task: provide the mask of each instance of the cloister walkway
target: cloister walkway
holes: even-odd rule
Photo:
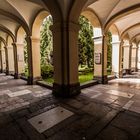
[[[130,76],[126,75],[123,79],[118,79],[112,80],[106,85],[97,85],[89,88],[83,89],[81,94],[75,97],[68,99],[56,98],[50,93],[52,91],[37,85],[26,85],[26,82],[20,79],[15,80],[12,76],[5,76],[5,74],[0,74],[0,140],[64,140],[131,140],[140,140],[140,76],[140,72],[134,73]]]

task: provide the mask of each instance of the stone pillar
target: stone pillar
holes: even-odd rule
[[[129,50],[129,65],[128,74],[131,74],[131,68],[132,58],[131,60],[132,56],[132,45],[133,47],[132,43],[130,43]]]
[[[115,76],[119,78],[120,72],[120,61],[121,57],[120,59],[121,56],[120,51],[121,53],[121,48],[120,41],[116,41],[118,42],[112,42],[112,72]]]
[[[22,75],[23,74],[24,74],[25,69],[24,56],[24,44],[22,44],[16,43],[17,49],[17,55],[18,69],[18,77]]]
[[[8,55],[8,51],[7,47],[8,46],[4,47],[5,51],[5,55],[6,67],[6,75],[9,75],[9,66]]]
[[[138,62],[137,61],[138,72],[140,69],[140,48],[138,44],[138,58],[137,56]]]
[[[107,77],[107,37],[105,36],[102,36],[94,38],[94,78],[96,81],[97,79],[99,83],[106,84],[108,82]]]
[[[123,49],[124,49],[123,54],[124,52],[123,57],[123,68],[126,72],[126,74],[130,74],[131,72],[131,50],[132,46],[129,44],[124,44]]]
[[[6,72],[6,61],[5,50],[3,46],[1,50],[2,58],[2,64],[3,72]]]
[[[56,23],[58,24],[54,24],[51,28],[53,35],[53,55],[54,73],[53,94],[57,96],[68,97],[79,94],[80,92],[80,84],[78,78],[78,37],[79,25],[74,23]]]
[[[0,70],[1,74],[3,71],[3,67],[2,54],[2,50],[0,48]]]
[[[136,71],[136,56],[137,50],[136,46],[133,46],[132,48],[131,61],[131,69],[134,71]]]
[[[14,70],[15,74],[14,72],[14,78],[17,79],[19,78],[18,69],[18,60],[17,56],[18,58],[17,53],[17,47],[15,42],[11,45],[13,45],[13,49],[14,59],[14,68],[15,72]]]
[[[136,73],[138,70],[138,54],[139,46],[137,44],[136,51],[136,57],[135,61],[136,61],[135,65],[135,69]]]
[[[26,38],[27,44],[28,48],[27,46],[28,52],[28,65],[29,73],[28,80],[28,84],[35,84],[36,82],[37,81],[41,79],[41,73],[40,60],[40,56],[41,58],[40,53],[40,39],[36,38],[34,38],[29,36],[27,37]]]
[[[12,46],[7,46],[7,50],[8,62],[8,73],[10,74],[14,74],[14,61],[13,48]]]
[[[121,40],[120,45],[119,49],[120,47],[119,52],[119,78],[122,78],[123,76],[123,46],[124,42],[122,41]]]

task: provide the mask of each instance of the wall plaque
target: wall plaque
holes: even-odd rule
[[[94,60],[95,64],[101,64],[101,53],[95,53],[94,56]]]

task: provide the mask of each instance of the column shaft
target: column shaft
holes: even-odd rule
[[[78,36],[79,26],[78,24],[70,23],[57,23],[52,26],[53,40],[53,53],[54,75],[53,94],[57,95],[55,96],[60,96],[67,97],[79,94],[80,92],[80,86],[78,78]]]
[[[40,39],[36,38],[34,38],[29,36],[27,37],[26,38],[27,44],[28,48],[27,46],[28,52],[28,67],[29,73],[28,80],[28,84],[35,84],[36,82],[37,81],[41,79],[41,74],[40,59]]]
[[[15,73],[14,74],[14,78],[17,79],[19,78],[18,67],[18,60],[17,56],[18,58],[17,53],[17,47],[15,42],[11,45],[13,45],[13,49],[14,57],[14,67]]]
[[[98,37],[94,39],[94,79],[98,80],[100,82],[98,83],[106,84],[108,80],[107,79],[107,41],[105,36],[101,37]]]
[[[3,70],[3,63],[2,56],[2,52],[0,48],[0,71],[2,74]]]

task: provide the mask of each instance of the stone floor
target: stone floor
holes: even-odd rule
[[[108,85],[97,85],[89,88],[83,89],[81,94],[75,97],[68,99],[55,98],[48,89],[36,85],[30,86],[25,84],[27,83],[21,79],[15,80],[10,76],[5,76],[4,74],[0,74],[0,140],[67,140],[140,140],[140,73],[134,73],[130,76],[126,76],[122,79],[117,79],[110,81]]]

